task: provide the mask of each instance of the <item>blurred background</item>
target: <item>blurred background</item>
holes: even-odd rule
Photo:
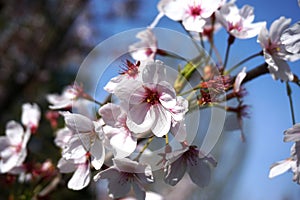
[[[88,1],[76,0],[67,0],[63,1],[55,0],[44,1],[26,0],[13,0],[0,3],[0,119],[0,131],[4,134],[6,122],[13,119],[19,121],[23,102],[37,102],[42,108],[44,115],[48,108],[45,95],[49,93],[60,93],[63,87],[71,83],[75,80],[78,69],[90,51],[97,45],[115,34],[135,28],[143,28],[150,24],[157,14],[156,4],[160,1],[154,0],[92,0]],[[243,102],[250,106],[248,110],[250,117],[245,120],[244,126],[247,142],[242,143],[238,131],[228,131],[224,132],[213,152],[219,160],[218,165],[214,172],[214,177],[209,187],[203,190],[194,188],[187,199],[263,200],[267,199],[278,200],[286,200],[299,199],[300,193],[300,186],[292,182],[292,173],[287,173],[273,179],[268,178],[269,168],[272,163],[289,157],[292,143],[283,143],[283,131],[292,126],[290,111],[284,84],[279,81],[275,81],[267,74],[244,85],[248,93]],[[281,16],[292,18],[292,24],[300,20],[300,10],[296,0],[290,0],[285,2],[268,0],[237,0],[238,7],[248,4],[255,7],[255,21],[267,21],[268,28],[273,21]],[[30,141],[29,149],[36,162],[42,162],[49,157],[55,165],[59,158],[59,149],[54,146],[53,139],[53,131],[49,123],[44,117],[38,132]],[[105,196],[105,189],[94,183],[84,190],[76,192],[68,190],[65,184],[70,176],[66,175],[58,188],[47,198],[52,199],[64,198],[83,199],[99,199]],[[255,38],[248,40],[236,40],[230,51],[229,66],[261,50]],[[0,195],[0,199],[7,199],[10,192],[24,186],[16,184],[9,185],[10,181],[6,176],[0,175],[1,188],[6,188]],[[216,45],[223,57],[226,49],[227,37],[226,31],[222,30],[216,34]],[[296,121],[300,122],[300,91],[298,86],[292,85],[296,116]],[[157,26],[175,30],[184,33],[181,25],[164,17]],[[259,57],[246,63],[247,71],[264,62],[263,58]],[[300,72],[299,62],[290,63],[292,71],[299,76]],[[112,70],[106,80],[116,75],[117,70]],[[102,101],[105,96],[100,92],[98,101]],[[234,72],[241,71],[242,67]],[[113,51],[114,46],[108,52]]]

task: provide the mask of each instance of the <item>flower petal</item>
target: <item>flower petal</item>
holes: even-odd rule
[[[90,166],[89,162],[86,162],[86,163],[79,165],[73,175],[71,179],[69,180],[68,185],[67,185],[69,189],[78,190],[80,190],[84,188],[89,185],[91,175],[90,172]]]
[[[103,120],[107,125],[114,126],[116,123],[118,118],[121,114],[122,112],[120,106],[112,103],[107,103],[109,104],[106,104],[100,108],[98,113],[100,114]]]
[[[188,165],[188,172],[192,181],[200,187],[204,187],[208,185],[210,180],[211,175],[211,171],[209,165],[202,160],[204,159],[199,159],[198,157],[198,162],[194,165]]]
[[[91,163],[96,170],[100,170],[104,162],[105,156],[105,151],[104,146],[102,142],[102,141],[97,138],[94,142],[92,146],[91,147],[90,152],[92,156],[92,158]]]
[[[153,125],[151,129],[154,135],[158,137],[161,137],[165,135],[169,132],[171,125],[171,113],[163,108],[161,105],[154,105],[156,106],[152,106],[150,110],[150,113],[154,113],[151,115],[153,116],[155,120]]]
[[[289,159],[285,160],[283,160],[276,163],[272,165],[269,173],[269,178],[272,178],[286,172],[287,171],[291,168],[292,164],[293,161]]]
[[[165,177],[164,181],[168,184],[172,186],[176,185],[182,178],[184,175],[187,168],[187,163],[181,157],[179,158],[173,162],[172,163],[168,162],[165,171]]]

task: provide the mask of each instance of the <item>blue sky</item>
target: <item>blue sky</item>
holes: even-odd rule
[[[284,196],[294,199],[300,196],[300,186],[292,182],[292,173],[288,173],[270,180],[268,177],[269,168],[272,163],[283,159],[289,156],[290,150],[292,143],[283,143],[283,131],[292,126],[292,124],[288,101],[284,84],[279,81],[274,81],[269,74],[258,79],[245,84],[248,94],[245,98],[245,102],[251,106],[250,110],[250,119],[246,121],[245,128],[248,148],[247,157],[242,167],[241,172],[236,187],[235,193],[231,199],[236,200],[243,199],[248,200],[283,199]],[[137,14],[137,20],[120,17],[113,20],[105,19],[99,19],[99,29],[101,32],[97,40],[100,42],[115,34],[135,28],[141,28],[147,26],[157,14],[156,5],[158,1],[141,0],[141,9]],[[292,24],[300,20],[300,10],[296,0],[277,1],[267,0],[236,0],[239,7],[248,4],[254,7],[255,21],[266,21],[268,28],[273,21],[281,16],[292,18]],[[256,41],[256,37],[249,40],[236,40],[231,49],[229,64],[233,64],[246,57],[261,50],[260,46]],[[296,121],[300,123],[300,88],[292,84],[294,104],[296,113]],[[91,5],[96,5],[94,9],[95,11],[103,14],[109,10],[112,1],[98,1],[94,0]],[[225,31],[222,31],[216,35],[216,44],[222,55],[224,55],[227,37]],[[160,27],[169,28],[183,32],[181,26],[164,17],[158,25]],[[263,62],[263,58],[257,58],[243,65],[250,69]],[[290,64],[292,71],[296,74],[300,75],[300,61]],[[238,140],[238,137],[233,137],[233,140]],[[111,77],[107,77],[102,80],[107,80]]]

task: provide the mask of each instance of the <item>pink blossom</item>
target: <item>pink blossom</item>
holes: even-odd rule
[[[26,147],[31,134],[29,127],[24,133],[24,130],[22,126],[18,123],[14,121],[11,121],[7,123],[6,128],[6,136],[1,136],[0,139],[0,172],[3,173],[9,172],[11,170],[15,167],[17,167],[21,166],[27,155],[27,151]]]
[[[145,165],[131,160],[127,158],[123,158],[119,159],[113,159],[113,166],[97,174],[94,178],[95,182],[99,179],[108,179],[108,191],[111,198],[117,199],[125,196],[129,192],[132,187],[136,195],[137,199],[145,199],[145,192],[144,185],[146,184],[153,183],[153,177],[150,165]]]
[[[75,104],[82,92],[82,88],[80,86],[76,85],[70,86],[72,85],[68,86],[63,90],[63,91],[61,95],[55,94],[48,94],[47,97],[48,102],[53,105],[50,105],[49,108],[51,109],[56,109],[71,108],[73,104]]]
[[[259,34],[261,28],[267,23],[265,22],[252,23],[254,19],[253,8],[253,7],[247,5],[243,6],[240,10],[233,2],[231,2],[222,6],[220,10],[216,12],[216,16],[219,21],[231,35],[237,38],[242,39],[246,39],[251,38]]]
[[[294,78],[293,74],[290,70],[290,68],[286,61],[287,60],[289,55],[287,53],[284,49],[280,40],[280,38],[283,32],[288,28],[291,21],[291,19],[287,19],[283,17],[280,17],[280,18],[274,21],[271,26],[269,33],[265,25],[260,32],[257,40],[260,44],[263,49],[264,56],[265,60],[268,65],[268,68],[270,73],[275,80],[279,79],[283,81],[290,81]]]
[[[115,158],[119,158],[126,157],[133,153],[136,148],[137,144],[137,141],[133,134],[128,128],[126,124],[127,116],[127,114],[122,110],[120,106],[115,104],[110,103],[103,106],[99,109],[99,113],[102,117],[103,121],[107,124],[103,128],[103,130],[106,135],[110,141],[110,144],[113,148],[113,150]]]
[[[171,84],[166,81],[166,66],[160,61],[149,61],[146,65],[142,73],[142,81],[137,81],[129,80],[116,89],[115,94],[121,100],[127,111],[127,127],[132,131],[136,133],[142,133],[147,131],[150,129],[156,137],[161,137],[167,134],[170,130],[172,119],[176,121],[182,120],[186,111],[185,109],[178,109],[178,98],[176,98],[176,94],[174,89]],[[177,110],[175,116],[179,118],[172,117],[172,110]]]
[[[220,0],[214,0],[210,1],[202,0],[189,0],[183,1],[179,0],[175,0],[173,1],[167,1],[163,8],[164,14],[171,19],[177,21],[182,21],[182,23],[186,30],[191,31],[199,32],[203,32],[203,28],[206,22],[205,19],[210,17],[219,7],[221,2]]]
[[[65,147],[63,151],[63,157],[67,159],[77,159],[82,156],[87,152],[91,152],[91,163],[96,170],[100,169],[104,162],[105,156],[104,142],[104,138],[102,128],[102,124],[99,122],[93,121],[83,115],[66,112],[60,112],[64,117],[66,126],[75,133],[70,139],[68,143]]]

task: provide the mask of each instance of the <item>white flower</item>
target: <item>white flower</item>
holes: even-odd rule
[[[138,81],[129,80],[116,89],[115,94],[123,102],[122,106],[126,104],[127,118],[126,124],[130,130],[136,133],[142,133],[151,129],[154,135],[161,137],[167,134],[170,129],[172,120],[179,121],[183,120],[184,115],[186,111],[185,109],[178,109],[178,100],[174,88],[166,81],[166,66],[160,61],[149,61],[146,65],[142,73],[142,82]],[[179,111],[174,116],[179,118],[173,119],[171,109]]]
[[[289,56],[287,52],[284,49],[281,43],[280,38],[283,32],[288,28],[291,21],[291,19],[287,19],[283,17],[280,17],[280,18],[274,21],[271,26],[269,33],[265,26],[261,29],[260,33],[259,33],[257,41],[258,41],[263,49],[265,60],[268,65],[269,72],[270,72],[274,80],[280,79],[283,81],[290,81],[294,78],[293,74],[290,70],[289,66],[285,60],[287,60]]]
[[[123,82],[129,79],[137,80],[139,78],[140,72],[142,69],[141,62],[139,61],[135,64],[127,60],[125,65],[122,69],[123,71],[117,76],[111,79],[104,87],[105,90],[110,93],[114,93],[115,89],[121,84],[123,84]]]
[[[84,116],[79,114],[74,114],[67,112],[60,112],[64,116],[65,122],[67,127],[75,133],[65,148],[63,155],[66,159],[69,159],[81,157],[83,153],[83,151],[80,146],[83,146],[85,151],[91,152],[91,163],[96,170],[100,169],[104,162],[105,156],[105,151],[103,141],[103,135],[102,126],[99,122],[95,122]],[[78,150],[79,147],[79,152]]]
[[[134,44],[129,46],[129,51],[131,54],[132,58],[138,61],[153,60],[157,51],[157,40],[155,36],[150,28],[146,29],[137,33],[136,38],[140,39],[140,41]]]
[[[75,104],[82,92],[82,88],[76,85],[72,85],[74,86],[67,86],[63,91],[61,95],[55,94],[51,94],[47,95],[47,99],[50,104],[53,104],[48,107],[51,109],[56,109],[71,108],[73,104]]]
[[[287,55],[286,59],[289,61],[295,61],[300,59],[300,22],[298,22],[291,26],[291,27],[286,29],[282,34],[280,38],[281,43],[283,44],[284,48],[290,55]]]
[[[175,151],[167,154],[166,157],[167,160],[165,172],[165,182],[173,186],[177,184],[182,178],[187,171],[192,181],[200,187],[204,187],[208,185],[210,180],[211,170],[209,164],[210,163],[215,166],[217,162],[210,156],[204,156],[201,151],[200,151],[194,146],[190,146],[181,150]]]
[[[38,127],[40,118],[41,117],[41,113],[40,109],[37,104],[32,104],[32,105],[29,103],[27,103],[22,105],[22,113],[21,120],[22,124],[30,129],[32,133],[35,133]]]
[[[246,71],[246,67],[244,67],[241,72],[239,72],[235,80],[234,85],[234,92],[237,93],[240,91],[240,87],[242,82],[246,76],[247,75]]]
[[[284,132],[284,142],[289,142],[291,141],[296,142],[300,141],[300,123],[293,125],[293,127],[288,129]]]
[[[27,155],[27,151],[26,147],[31,134],[29,129],[27,129],[25,133],[24,130],[22,126],[18,123],[14,121],[11,121],[7,123],[6,128],[6,136],[1,136],[0,139],[0,172],[3,173],[9,172],[12,169],[21,165],[25,159]]]
[[[222,24],[229,33],[233,36],[240,39],[246,39],[251,38],[257,35],[265,24],[265,22],[252,23],[254,19],[253,8],[253,7],[247,5],[243,6],[240,10],[233,2],[225,4],[220,10],[216,12],[216,16],[221,24]]]
[[[123,197],[129,192],[132,187],[136,195],[136,198],[140,200],[145,200],[145,191],[143,185],[146,184],[153,183],[153,177],[150,165],[144,165],[126,158],[122,158],[120,159],[113,159],[114,165],[106,170],[102,171],[95,176],[94,179],[96,182],[99,178],[102,179],[108,179],[108,188],[110,197],[116,199]]]
[[[137,144],[137,140],[136,139],[126,125],[127,115],[121,108],[121,107],[115,104],[109,103],[100,108],[99,110],[99,114],[101,115],[103,120],[106,124],[107,125],[103,127],[103,130],[106,135],[110,141],[110,145],[113,147],[114,153],[115,158],[119,158],[126,157],[133,153],[136,148]]]
[[[220,0],[213,0],[209,1],[203,0],[184,0],[186,1],[179,0],[176,0],[172,1],[167,1],[162,8],[165,15],[171,19],[177,21],[182,21],[182,23],[186,30],[191,31],[202,32],[204,26],[206,22],[205,19],[210,17],[219,7],[221,2]]]
[[[212,23],[212,17],[205,19],[205,24],[201,33],[202,39],[205,40],[211,41],[213,39],[213,35],[220,30],[222,26],[219,22],[217,18],[214,18],[214,23]],[[200,32],[196,32],[192,31],[190,32],[192,36],[195,40],[196,40],[200,41],[201,39],[199,33]]]
[[[88,153],[77,159],[69,159],[61,158],[58,163],[57,167],[58,167],[60,172],[63,173],[69,173],[74,172],[74,173],[72,177],[69,181],[67,187],[70,189],[76,190],[80,190],[87,186],[88,186],[91,177],[90,164],[88,158],[89,160],[89,155]]]

